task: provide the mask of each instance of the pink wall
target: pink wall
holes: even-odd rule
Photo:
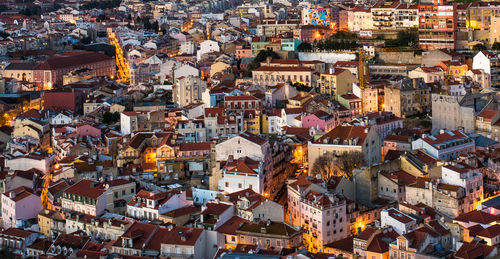
[[[89,136],[101,138],[101,130],[97,128],[95,128],[91,126],[86,124],[87,125],[82,125],[77,127],[77,132],[78,136],[82,137]]]
[[[319,118],[316,115],[312,114],[308,114],[310,115],[303,116],[302,119],[302,127],[306,128],[310,128],[312,127],[316,128],[319,126],[320,131],[327,132],[331,130],[335,127],[335,121],[332,116],[332,118],[326,121]]]

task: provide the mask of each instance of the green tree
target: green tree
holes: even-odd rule
[[[477,52],[485,50],[487,50],[487,48],[484,44],[478,43],[477,45],[476,43],[473,47],[473,50]]]
[[[260,63],[264,61],[269,57],[272,59],[280,59],[280,57],[277,53],[273,51],[268,49],[269,50],[261,50],[249,65],[249,70],[253,70],[258,68],[260,67]]]
[[[494,42],[492,46],[492,49],[495,50],[500,50],[500,43],[498,42]]]
[[[106,124],[110,124],[113,120],[113,114],[110,112],[108,111],[104,113],[102,118],[102,122]]]
[[[303,52],[311,51],[313,50],[313,46],[310,43],[306,42],[302,42],[297,48],[298,51]]]

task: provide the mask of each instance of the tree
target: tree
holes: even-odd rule
[[[277,53],[271,50],[261,50],[249,65],[249,69],[250,71],[256,69],[260,67],[260,63],[264,61],[269,57],[271,57],[271,59],[279,59],[280,57]]]
[[[339,155],[335,154],[332,152],[328,152],[321,156],[317,158],[313,165],[312,172],[314,174],[320,174],[324,180],[329,181],[332,177],[339,176],[343,176],[347,178],[351,178],[353,174],[353,170],[362,166],[363,161],[361,152],[354,151],[352,152],[345,152]]]
[[[476,43],[473,47],[473,50],[477,52],[485,50],[487,50],[487,48],[484,44],[478,43],[477,45]]]
[[[494,42],[492,46],[492,49],[495,50],[500,50],[500,43],[498,42]]]
[[[108,111],[103,114],[102,122],[106,124],[110,124],[113,120],[113,114],[110,112]]]
[[[306,42],[302,42],[297,48],[298,51],[302,52],[311,51],[313,50],[313,46],[310,43]]]

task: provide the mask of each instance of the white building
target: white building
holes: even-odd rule
[[[32,154],[23,156],[15,157],[5,160],[5,167],[9,168],[9,170],[13,171],[17,170],[26,171],[34,168],[41,171],[45,173],[48,172],[55,159],[55,154],[42,155]]]
[[[308,247],[319,251],[323,250],[325,245],[344,238],[350,235],[350,231],[348,227],[346,200],[342,198],[327,192],[326,188],[324,188],[324,184],[317,184],[322,180],[314,179],[314,183],[301,175],[295,179],[288,182],[287,191],[288,189],[288,203],[290,215],[290,220],[293,226],[299,226],[303,228],[306,235],[304,235],[304,244]]]
[[[141,190],[127,205],[127,215],[134,218],[139,219],[144,219],[153,220],[158,219],[159,215],[170,211],[184,207],[193,205],[193,201],[188,201],[186,197],[186,192],[181,192],[174,190],[169,191],[165,192],[152,192],[145,190]]]
[[[417,220],[409,216],[394,208],[384,209],[386,210],[381,211],[381,227],[390,226],[400,235],[408,233],[413,230],[417,227]]]
[[[219,52],[220,50],[220,46],[219,48],[218,42],[211,40],[206,40],[202,42],[201,41],[199,48],[197,52],[197,60],[200,60],[203,54],[209,53],[212,52]]]
[[[265,175],[263,175],[262,165],[261,161],[256,160],[246,157],[236,160],[228,159],[223,169],[222,177],[219,181],[219,190],[229,193],[231,193],[247,189],[250,189],[257,193],[264,193],[263,187]]]
[[[63,112],[61,112],[52,118],[50,122],[51,125],[67,125],[72,123],[73,121],[73,117],[71,114]]]
[[[184,41],[186,42],[181,42],[180,47],[180,54],[186,54],[191,55],[195,53],[195,45],[194,41]]]
[[[427,153],[435,158],[443,160],[453,160],[459,157],[463,153],[475,152],[475,145],[474,140],[458,130],[453,131],[445,130],[441,130],[439,134],[435,134],[430,136],[425,136],[416,140],[412,142],[412,150],[421,149],[425,149]]]
[[[499,77],[500,67],[499,60],[497,55],[491,52],[487,51],[479,51],[473,58],[472,69],[482,69],[486,73],[490,75],[491,85],[492,87],[496,87],[500,86],[500,75]]]
[[[197,76],[190,75],[186,77],[180,77],[176,83],[173,87],[173,102],[182,107],[186,106],[190,104],[202,101],[202,94],[207,88],[206,82]]]
[[[441,183],[453,185],[460,186],[464,188],[467,194],[465,198],[466,200],[465,205],[469,206],[469,211],[475,210],[480,203],[483,198],[483,176],[478,169],[463,163],[452,163],[442,167],[441,179]]]

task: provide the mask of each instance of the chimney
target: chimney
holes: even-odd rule
[[[369,131],[369,128],[368,127],[364,129],[364,133],[366,133],[366,135]]]
[[[333,67],[332,66],[329,70],[330,75],[331,74],[334,74],[335,72],[335,68]]]
[[[10,191],[12,192],[9,192],[9,198],[13,199],[13,197],[14,199],[16,195],[14,191]]]
[[[443,130],[442,128],[440,131],[440,134],[444,134],[445,132],[444,128]]]

